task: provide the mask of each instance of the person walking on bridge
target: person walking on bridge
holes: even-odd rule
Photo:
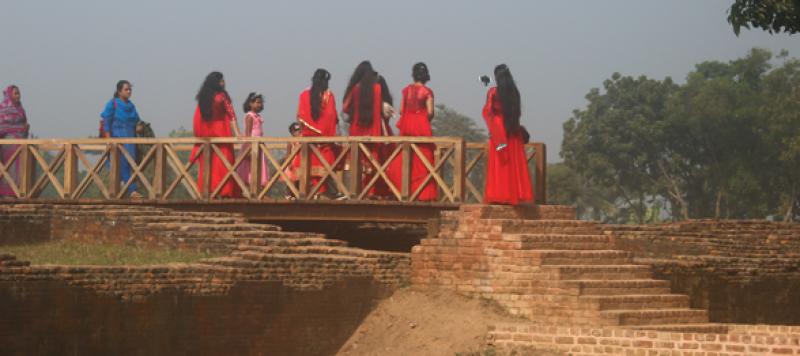
[[[225,81],[222,73],[216,71],[209,73],[196,96],[198,104],[194,115],[193,126],[195,137],[201,138],[212,137],[225,137],[240,136],[235,114],[230,97],[225,89]],[[203,184],[204,175],[210,175],[210,195],[221,186],[217,197],[226,198],[235,198],[241,196],[241,191],[232,176],[223,181],[228,171],[221,158],[212,147],[211,154],[211,164],[209,168],[204,166],[203,154],[200,150],[201,145],[196,145],[191,154],[192,161],[199,159],[198,185],[200,189],[200,194],[204,194],[206,188]],[[214,144],[231,166],[234,162],[234,150],[232,142],[231,143]]]
[[[317,69],[312,77],[312,85],[301,93],[297,113],[297,118],[301,128],[301,136],[305,137],[336,136],[338,117],[334,95],[329,89],[328,85],[331,77],[330,73],[324,69]],[[309,153],[311,170],[310,174],[312,187],[318,185],[325,172],[323,160],[330,166],[334,163],[337,154],[335,145],[328,143],[316,144],[322,156],[321,160],[313,151]],[[323,183],[318,190],[316,196],[324,195],[328,192],[327,184]]]
[[[14,85],[10,85],[3,92],[4,98],[0,106],[0,139],[23,139],[28,137],[29,129],[26,113],[21,103],[21,94],[19,88]],[[4,166],[6,166],[10,176],[16,186],[19,186],[20,182],[18,175],[18,171],[20,159],[18,154],[12,165],[11,159],[19,145],[7,145],[5,146],[0,146],[0,158]],[[0,175],[0,197],[5,196],[16,196],[14,192],[4,178]]]
[[[116,90],[113,96],[107,103],[103,111],[100,115],[103,119],[103,137],[108,138],[131,138],[136,137],[137,124],[141,121],[135,106],[130,99],[132,92],[132,88],[130,82],[126,80],[119,80],[116,85]],[[119,163],[119,176],[123,185],[127,183],[130,179],[132,174],[131,164],[127,158],[122,154],[120,154]],[[132,198],[141,198],[141,195],[137,192],[136,178],[128,186],[127,191]],[[129,154],[135,163],[136,161],[136,144],[125,144],[121,146]]]

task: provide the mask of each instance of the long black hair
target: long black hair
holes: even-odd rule
[[[365,74],[375,72],[369,60],[364,60],[358,64],[350,78],[348,84],[344,93],[344,97],[343,98],[348,96],[353,87],[360,82],[364,75]]]
[[[423,62],[417,62],[412,68],[412,77],[415,82],[420,82],[424,84],[430,81],[430,76],[427,65]]]
[[[359,108],[352,106],[350,114],[352,119],[354,111],[358,110],[359,116],[359,120],[356,124],[363,127],[371,127],[374,113],[373,106],[373,87],[377,80],[377,74],[372,67],[371,63],[365,60],[358,65],[350,79],[345,94],[345,98],[350,95],[353,87],[358,84],[360,89],[359,96]],[[351,100],[353,99],[351,95]]]
[[[378,75],[377,82],[381,87],[381,91],[382,101],[388,103],[393,106],[394,105],[393,100],[393,98],[391,94],[387,83],[384,77],[380,75]]]
[[[196,96],[202,117],[205,120],[211,120],[212,114],[212,108],[214,95],[222,91],[229,98],[230,98],[224,88],[220,83],[224,78],[222,72],[215,71],[208,74],[203,83]]]
[[[249,93],[243,105],[243,110],[246,114],[247,113],[251,111],[251,104],[258,99],[261,99],[263,103],[263,95],[255,92],[250,92],[252,93]]]
[[[113,97],[115,98],[119,98],[119,92],[123,89],[126,84],[130,86],[130,82],[126,80],[119,80],[116,85],[116,90],[114,93]]]
[[[495,79],[497,84],[497,96],[499,97],[502,108],[504,123],[507,135],[518,132],[520,127],[521,103],[520,94],[508,66],[504,64],[500,64],[494,68]]]
[[[312,84],[310,90],[310,99],[311,115],[313,120],[317,121],[321,113],[321,106],[323,95],[328,89],[331,75],[327,70],[321,68],[316,70],[312,77]]]

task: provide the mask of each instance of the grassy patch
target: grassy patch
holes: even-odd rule
[[[6,252],[15,255],[18,260],[29,261],[33,264],[84,265],[140,265],[195,262],[203,258],[217,257],[217,255],[199,252],[180,250],[156,248],[145,248],[132,246],[109,244],[91,244],[60,240],[37,244],[9,246],[0,246],[0,252]]]

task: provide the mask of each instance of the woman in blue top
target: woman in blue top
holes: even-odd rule
[[[104,111],[100,114],[103,119],[104,135],[106,138],[113,137],[136,137],[137,124],[139,123],[140,118],[135,106],[130,100],[132,91],[130,82],[123,80],[117,82],[115,95],[106,105]],[[120,176],[123,186],[131,178],[131,166],[127,159],[121,155],[119,160]],[[124,144],[123,147],[134,160],[136,159],[136,144]],[[135,180],[128,187],[128,191],[133,198],[140,198],[141,196],[136,190]]]

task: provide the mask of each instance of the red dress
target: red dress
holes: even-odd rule
[[[316,120],[312,119],[310,96],[310,89],[305,89],[300,96],[297,117],[306,123],[301,122],[301,136],[305,137],[336,136],[336,131],[338,119],[334,95],[330,91],[326,91],[323,95],[323,99],[321,103],[319,116]],[[321,178],[324,175],[325,169],[321,161],[315,153],[309,152],[312,170],[311,175],[312,187],[316,186]],[[316,146],[329,166],[333,164],[336,158],[337,152],[335,145],[331,144],[320,144]],[[327,191],[327,185],[323,184],[317,192],[322,193]],[[310,128],[311,125],[314,129]]]
[[[373,87],[373,119],[371,125],[367,127],[359,125],[360,85],[356,84],[350,91],[349,97],[345,98],[344,105],[344,112],[352,112],[349,133],[350,136],[387,136],[384,129],[385,123],[382,117],[382,94],[380,85],[376,83]],[[370,190],[368,196],[383,196],[387,197],[393,195],[387,185],[383,178],[379,178]],[[384,146],[376,143],[366,144],[369,148],[372,156],[379,164],[383,164],[386,158]],[[362,186],[366,186],[372,179],[376,170],[371,163],[364,158],[363,163],[364,175],[362,179]]]
[[[210,120],[204,120],[198,104],[194,115],[193,126],[195,137],[232,137],[231,128],[231,122],[237,119],[229,98],[225,93],[220,92],[213,97],[212,116]],[[210,174],[211,194],[215,191],[219,185],[224,184],[217,197],[239,197],[241,193],[239,187],[230,175],[226,182],[222,182],[228,171],[218,154],[214,152],[212,147]],[[191,155],[192,160],[199,159],[198,183],[201,193],[204,193],[203,180],[204,174],[209,174],[204,166],[203,154],[199,145],[195,145]],[[233,144],[216,144],[229,164],[233,165],[234,161]]]
[[[521,132],[516,132],[508,135],[505,129],[501,102],[496,95],[496,87],[489,90],[486,103],[483,109],[483,116],[489,132],[488,163],[484,200],[485,204],[510,204],[514,205],[523,202],[533,201],[533,192]],[[497,152],[496,147],[502,143],[508,146]]]
[[[428,99],[433,97],[433,93],[427,86],[412,84],[404,88],[402,92],[403,98],[402,116],[397,124],[400,136],[417,136],[432,137],[432,132],[426,104]],[[411,172],[411,189],[410,194],[414,195],[430,172],[416,153],[412,149]],[[416,199],[420,201],[435,201],[437,198],[437,192],[434,179],[430,179],[424,186]],[[431,166],[435,166],[434,157],[435,144],[418,144],[417,147],[425,157]]]

